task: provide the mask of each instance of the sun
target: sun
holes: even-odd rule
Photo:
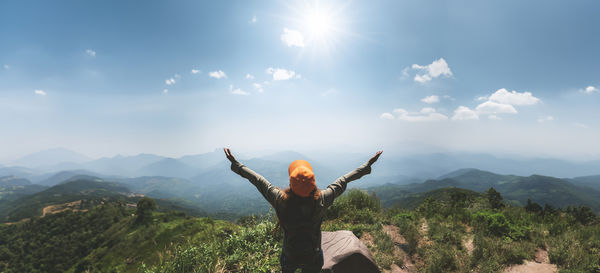
[[[306,29],[310,39],[311,38],[322,39],[331,33],[334,29],[335,22],[334,21],[333,14],[329,14],[320,10],[316,9],[311,11],[308,11],[305,19]]]
[[[334,1],[321,3],[319,0],[305,5],[301,11],[302,15],[301,24],[302,24],[306,35],[307,43],[316,49],[325,50],[331,50],[335,45],[338,39],[340,39],[341,22],[340,17],[340,7],[335,5]]]
[[[320,56],[327,55],[337,51],[345,38],[351,33],[347,28],[348,24],[344,15],[349,4],[343,0],[338,1],[334,0],[329,1],[317,0],[300,0],[294,4],[288,5],[288,9],[292,12],[292,16],[286,16],[286,19],[289,23],[289,29],[295,29],[298,35],[302,37],[303,43],[301,54],[310,52]]]

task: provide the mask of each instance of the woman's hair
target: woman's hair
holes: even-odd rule
[[[300,198],[302,198],[294,193],[293,192],[290,187],[286,188],[287,189],[282,190],[282,195],[281,199],[284,201],[286,201],[292,197],[293,196]],[[318,188],[314,187],[316,188],[311,193],[314,200],[318,200],[320,196],[320,192],[321,192]]]

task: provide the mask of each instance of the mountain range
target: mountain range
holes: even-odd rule
[[[557,207],[584,205],[589,207],[596,211],[600,211],[600,191],[589,186],[584,182],[578,182],[582,178],[568,179],[562,179],[548,176],[536,175],[527,176],[503,175],[476,169],[471,168],[467,169],[461,169],[441,176],[436,179],[427,180],[421,183],[415,183],[407,185],[386,185],[368,189],[375,192],[385,206],[391,206],[398,205],[403,199],[415,197],[424,192],[450,187],[470,190],[481,193],[492,187],[501,193],[507,203],[518,206],[524,206],[529,199],[542,205],[547,204]]]
[[[0,176],[13,175],[26,178],[35,184],[61,171],[81,170],[106,176],[121,177],[158,176],[173,177],[193,180],[216,167],[228,165],[221,149],[202,154],[190,155],[174,158],[151,154],[142,154],[130,156],[119,155],[94,159],[66,149],[58,148],[31,154],[0,166]],[[427,179],[433,179],[458,169],[475,168],[501,174],[510,174],[524,176],[536,174],[564,178],[580,177],[597,175],[600,170],[600,160],[581,162],[547,158],[503,158],[487,154],[461,153],[440,153],[413,155],[398,155],[390,151],[382,156],[369,179],[374,184],[383,184],[387,183],[406,184]],[[260,159],[264,162],[284,166],[280,172],[284,173],[289,163],[297,159],[306,159],[319,169],[315,173],[326,183],[365,162],[372,155],[352,152],[342,153],[327,153],[323,151],[317,153],[303,154],[293,151],[282,151],[256,157],[239,157],[242,162],[253,168],[260,168],[259,164],[254,167],[248,160]]]
[[[149,154],[142,154],[134,156],[119,156],[83,161],[84,156],[75,156],[73,152],[53,151],[27,156],[17,161],[34,163],[44,167],[0,166],[0,206],[7,208],[25,200],[30,196],[76,180],[117,183],[132,193],[141,194],[156,198],[172,200],[214,213],[245,215],[269,211],[269,206],[253,185],[230,170],[230,165],[220,149],[210,153],[172,158]],[[371,174],[349,184],[348,188],[363,188],[376,192],[384,206],[402,205],[405,198],[413,198],[418,194],[438,189],[452,187],[470,190],[480,193],[492,187],[502,193],[509,204],[522,205],[529,199],[542,204],[547,203],[557,207],[572,205],[585,205],[600,211],[600,182],[599,167],[594,168],[596,162],[577,163],[559,160],[535,159],[526,160],[502,159],[487,155],[465,154],[437,154],[410,156],[388,156],[384,154],[374,166]],[[295,159],[304,159],[311,162],[319,188],[324,188],[336,179],[364,163],[371,156],[353,153],[341,154],[314,153],[311,157],[294,151],[282,151],[258,157],[246,158],[240,157],[240,161],[262,175],[277,187],[288,187],[287,165]],[[55,166],[71,166],[75,169],[53,169],[52,165],[38,162],[45,155],[57,155],[51,162]],[[575,174],[571,176],[558,176],[551,173]],[[66,162],[67,159],[77,159],[78,162]]]

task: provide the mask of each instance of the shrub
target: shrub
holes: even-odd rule
[[[451,272],[457,270],[456,252],[454,249],[446,245],[440,245],[438,248],[430,250],[430,254],[431,259],[427,268],[427,272],[437,273],[438,272]]]
[[[594,222],[596,220],[596,216],[594,212],[589,207],[585,206],[579,206],[573,207],[569,206],[566,211],[568,215],[572,216],[576,221],[584,225],[590,224]]]
[[[372,232],[374,238],[375,250],[374,256],[377,263],[379,267],[384,268],[390,268],[391,264],[394,263],[401,266],[403,261],[401,257],[397,257],[394,252],[394,243],[390,237],[381,229],[377,229]]]
[[[223,272],[227,271],[236,272],[270,272],[279,268],[279,263],[278,258],[281,251],[280,238],[277,232],[275,224],[271,221],[262,221],[253,226],[246,227],[242,227],[236,232],[224,235],[224,239],[214,238],[203,244],[180,246],[176,247],[175,251],[171,253],[167,251],[167,257],[162,261],[160,265],[149,268],[143,264],[139,270],[146,273],[162,272],[166,273],[175,272]]]
[[[327,219],[333,219],[340,218],[354,223],[361,222],[373,223],[375,220],[373,215],[379,213],[381,208],[379,200],[374,195],[370,195],[363,191],[356,189],[351,189],[335,200],[333,205],[327,210]]]
[[[482,232],[485,234],[493,235],[501,237],[506,237],[511,239],[516,240],[526,239],[530,237],[531,228],[527,226],[523,226],[519,225],[509,222],[506,216],[502,213],[493,213],[483,211],[475,213],[472,225],[476,227],[478,231]]]
[[[406,251],[410,254],[414,254],[417,249],[420,236],[417,225],[418,222],[414,214],[409,212],[410,213],[400,213],[392,217],[392,224],[398,227],[400,232],[405,238],[407,242],[407,247]]]
[[[430,217],[437,214],[440,210],[442,206],[439,202],[434,199],[430,197],[427,197],[419,206],[416,210],[418,212],[426,217]]]
[[[518,264],[522,263],[524,259],[529,259],[533,258],[533,254],[535,249],[535,245],[527,242],[507,242],[507,241],[497,237],[491,237],[481,234],[477,234],[474,239],[474,249],[471,258],[471,267],[478,268],[477,272],[499,272],[504,267],[511,264]]]

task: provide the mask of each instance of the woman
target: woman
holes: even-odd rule
[[[280,260],[283,273],[292,272],[301,267],[303,273],[314,272],[320,272],[323,262],[323,253],[321,247],[321,225],[327,208],[333,204],[335,198],[341,195],[345,190],[348,183],[370,173],[372,164],[376,162],[383,151],[378,151],[369,161],[347,174],[339,178],[324,190],[319,190],[316,186],[315,177],[310,164],[304,160],[297,160],[291,163],[288,169],[290,187],[283,190],[274,186],[263,177],[237,161],[228,148],[224,148],[225,155],[231,162],[231,170],[250,181],[274,208],[283,231],[283,249]]]

